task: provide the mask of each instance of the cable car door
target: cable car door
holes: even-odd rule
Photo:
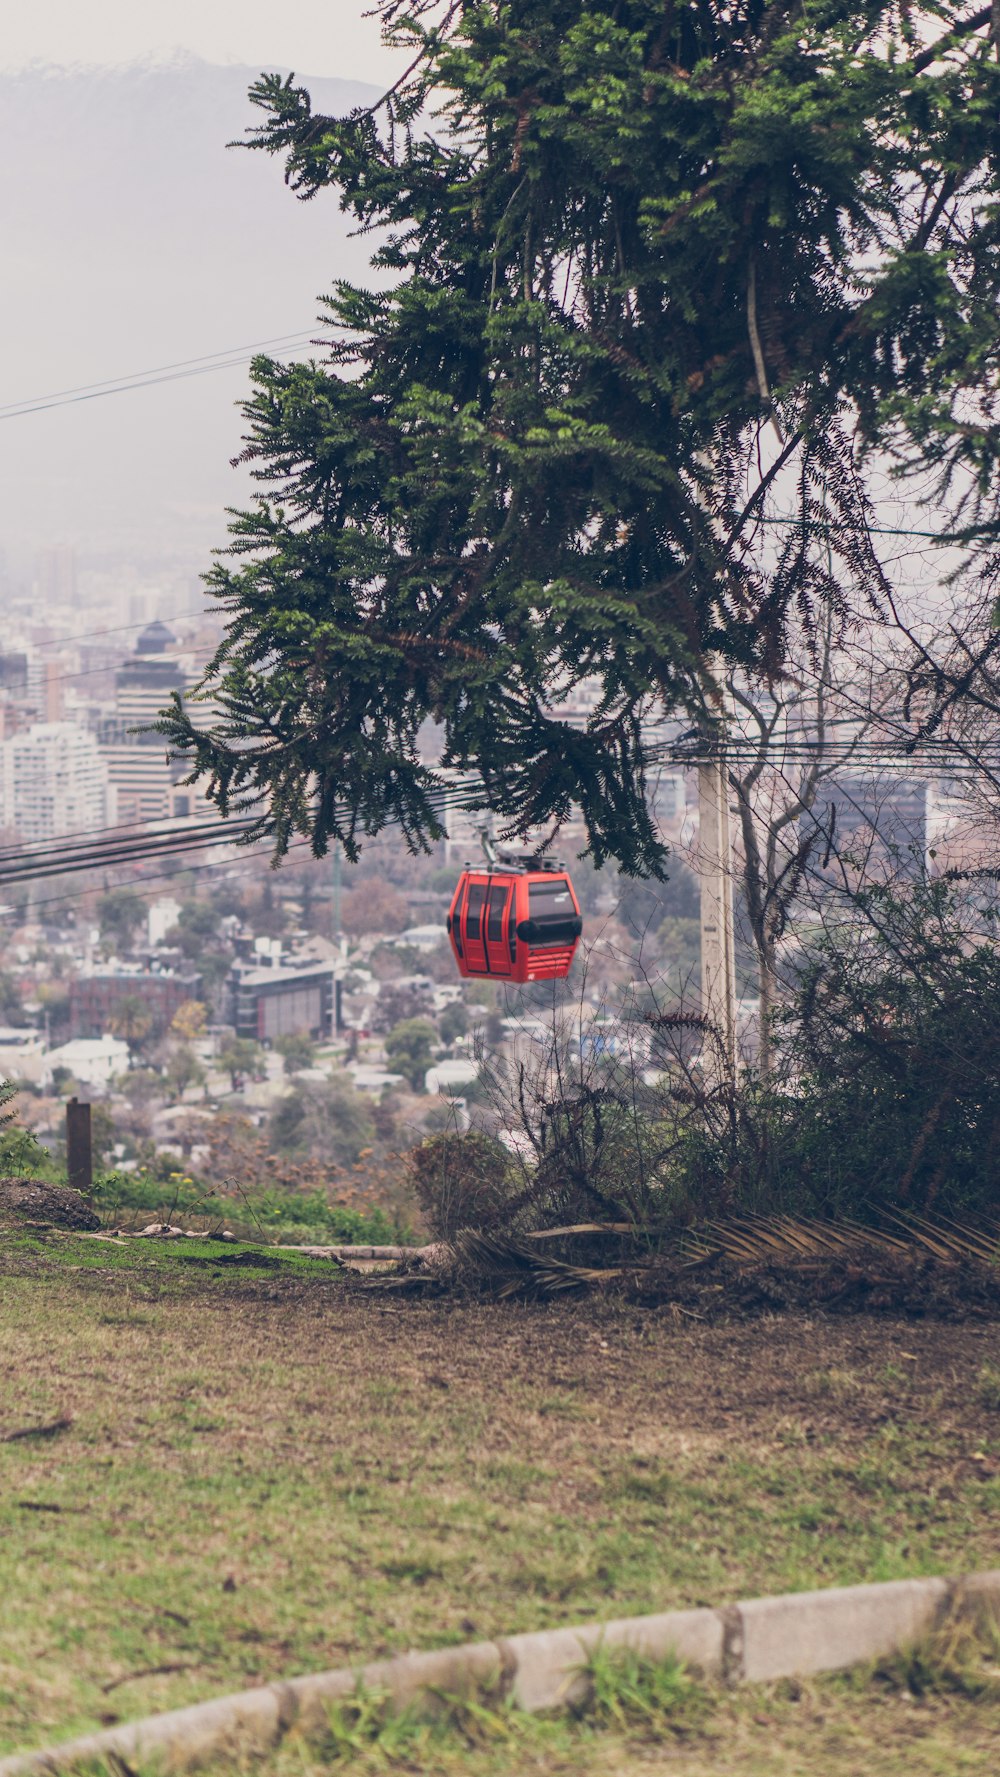
[[[512,901],[513,887],[509,882],[493,882],[489,883],[486,911],[486,943],[487,965],[491,974],[509,976],[511,972],[511,958],[508,932],[509,922],[513,916]]]
[[[484,935],[487,890],[488,886],[485,881],[471,880],[468,885],[465,912],[463,922],[466,966],[473,973],[484,974],[489,973]]]

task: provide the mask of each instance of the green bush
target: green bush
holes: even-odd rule
[[[427,1018],[413,1017],[403,1020],[395,1025],[385,1039],[385,1053],[389,1067],[401,1073],[415,1093],[423,1093],[426,1072],[432,1064],[437,1033],[433,1024]]]
[[[185,1219],[194,1217],[265,1234],[268,1239],[325,1243],[388,1244],[400,1239],[400,1230],[380,1207],[361,1210],[330,1202],[322,1193],[296,1193],[274,1188],[253,1187],[239,1193],[221,1193],[185,1176],[169,1178],[146,1173],[108,1173],[95,1178],[94,1195],[95,1206],[109,1216],[130,1217],[141,1211],[156,1219]]]
[[[692,1118],[679,1167],[691,1200],[710,1208],[788,1209],[863,1216],[889,1209],[952,1214],[995,1215],[1000,1135],[1000,955],[992,933],[996,915],[960,886],[939,882],[865,889],[856,896],[851,917],[824,934],[800,971],[794,994],[775,1025],[775,1074],[768,1084],[748,1076],[699,1123]]]
[[[54,1183],[66,1183],[65,1165],[59,1165],[32,1132],[7,1121],[5,1112],[0,1110],[0,1151],[0,1176],[28,1176]],[[0,1106],[9,1101],[10,1094],[6,1099],[1,1095]],[[0,1095],[4,1092],[4,1087],[0,1085]]]

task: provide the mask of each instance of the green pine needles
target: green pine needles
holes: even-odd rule
[[[250,808],[280,854],[301,834],[320,856],[335,838],[353,859],[363,836],[396,821],[414,848],[442,833],[440,783],[419,758],[417,736],[428,717],[443,727],[445,764],[469,771],[512,833],[583,812],[594,860],[660,874],[664,855],[646,807],[642,726],[652,709],[698,712],[713,659],[779,676],[789,618],[809,628],[820,605],[878,613],[887,590],[871,533],[867,465],[875,449],[946,506],[945,526],[996,532],[999,69],[988,8],[965,23],[950,5],[888,6],[833,0],[478,0],[382,0],[384,29],[412,51],[410,70],[379,106],[337,119],[314,115],[307,91],[265,75],[250,94],[264,116],[251,145],[283,157],[290,188],[306,200],[331,192],[374,241],[372,290],[338,284],[324,303],[330,346],[310,364],[255,359],[244,456],[262,488],[208,579],[230,622],[205,686],[218,715],[206,733],[178,706],[160,725],[223,813]],[[604,693],[584,730],[557,719],[552,706],[591,674]],[[777,491],[798,520],[777,533],[759,525]]]

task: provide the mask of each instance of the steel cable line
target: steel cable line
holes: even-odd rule
[[[131,823],[123,834],[115,827],[90,830],[54,841],[36,841],[0,849],[0,873],[6,874],[73,861],[98,866],[117,857],[123,858],[192,843],[236,842],[269,817],[264,813],[230,817],[196,825],[149,827],[143,822]],[[880,769],[897,774],[906,767],[910,776],[928,772],[967,777],[978,775],[975,764],[962,756],[926,758],[919,755],[891,751],[875,742],[863,750],[846,743],[821,749],[831,763],[857,764],[870,771]],[[489,812],[481,787],[470,779],[456,785],[438,784],[430,788],[426,798],[434,813],[463,812]],[[718,756],[712,748],[678,749],[674,742],[648,750],[644,762],[647,769],[658,765],[686,769],[713,762]],[[797,747],[774,748],[775,765],[788,762],[814,762],[817,748],[809,742]],[[757,742],[730,736],[724,748],[728,757],[757,756]],[[1000,765],[1000,746],[984,756]],[[263,832],[261,843],[272,836]]]
[[[94,837],[85,832],[48,841],[30,841],[34,849],[16,844],[6,848],[0,856],[0,869],[87,857],[99,862],[106,856],[134,850],[145,850],[152,846],[170,847],[194,838],[204,839],[235,840],[260,821],[260,816],[235,816],[201,822],[190,817],[179,817],[176,824],[160,827],[147,823],[136,823],[133,828],[116,835],[114,829],[94,829],[96,835],[111,833],[109,838]]]
[[[188,613],[177,612],[161,614],[155,619],[146,619],[140,622],[111,626],[87,632],[73,632],[64,638],[55,638],[27,644],[34,650],[55,647],[59,648],[71,646],[77,642],[94,639],[105,636],[145,629],[154,621],[169,623],[191,620],[206,613]],[[206,607],[207,613],[213,614],[213,607]]]
[[[244,364],[263,347],[269,345],[299,346],[312,343],[310,331],[303,329],[293,334],[276,336],[189,359],[174,362],[40,396],[0,405],[0,420],[21,417],[26,414],[129,391],[135,389]]]
[[[161,872],[139,878],[139,886],[145,886],[155,882],[161,882],[213,870],[231,869],[235,861],[232,857],[211,862],[197,863],[174,870]],[[94,887],[62,894],[32,899],[29,904],[31,909],[83,900],[98,892]],[[307,841],[294,841],[288,850],[296,850],[306,845]],[[255,862],[264,855],[259,852],[248,852],[247,856]]]
[[[52,839],[15,843],[0,850],[0,867],[7,862],[29,862],[39,857],[46,859],[59,856],[86,852],[98,854],[109,848],[117,849],[138,842],[170,841],[197,832],[229,833],[239,823],[237,817],[213,817],[210,821],[195,822],[191,817],[178,817],[170,824],[156,825],[144,820],[93,829],[84,829]]]
[[[168,850],[191,843],[195,838],[200,842],[238,838],[247,825],[226,822],[187,826],[168,833],[135,834],[117,841],[107,840],[95,846],[81,844],[51,849],[45,854],[20,855],[13,853],[3,860],[0,869],[6,873],[36,866],[51,867],[58,863],[71,862],[84,856],[98,863],[108,857],[132,854],[140,855],[151,848]]]
[[[75,872],[115,868],[221,844],[234,846],[268,819],[266,813],[215,821],[207,825],[165,829],[136,824],[140,831],[95,841],[93,835],[67,836],[63,842],[36,842],[37,851],[14,847],[0,852],[0,885],[24,883]],[[981,775],[973,763],[965,759],[923,759],[911,754],[887,754],[885,747],[873,747],[865,754],[855,747],[843,752],[842,762],[873,774],[878,771],[924,778],[931,772],[957,779],[971,779]],[[489,815],[482,789],[470,778],[453,786],[437,784],[428,791],[427,802],[435,814],[477,812]],[[717,756],[712,748],[678,752],[676,743],[665,743],[662,747],[649,749],[645,761],[647,768],[659,765],[688,768],[713,762]],[[741,756],[755,756],[756,744],[733,737],[727,742],[726,753],[738,763]],[[815,747],[805,747],[801,751],[783,750],[777,764],[815,762]],[[274,835],[261,832],[258,843],[268,844]],[[309,843],[304,839],[291,842],[294,850]],[[96,834],[115,832],[111,829],[97,829]]]
[[[252,354],[203,366],[199,369],[179,371],[134,382],[123,386],[96,390],[92,393],[69,397],[64,400],[45,402],[0,414],[0,421],[15,419],[54,408],[77,404],[158,385],[184,380],[216,371],[241,367],[252,360]]]
[[[231,836],[235,839],[267,817],[264,813],[231,816],[193,825],[190,817],[176,817],[189,821],[187,826],[168,825],[152,826],[142,820],[99,828],[79,830],[50,840],[35,840],[0,848],[0,868],[7,861],[33,861],[36,855],[46,859],[63,854],[93,854],[100,856],[105,850],[148,840],[168,842],[192,834],[213,834],[221,838]],[[443,808],[454,804],[456,792],[464,803],[476,786],[470,778],[467,783],[458,786],[440,785],[429,792],[429,801]],[[123,835],[120,843],[117,836],[121,830]]]
[[[166,836],[181,829],[173,825],[152,826],[148,817],[130,821],[116,822],[103,827],[78,829],[51,839],[18,842],[0,848],[0,863],[9,858],[31,857],[37,853],[48,856],[57,851],[83,845],[92,840],[99,841],[102,835],[120,833],[127,837],[130,832],[136,829],[148,829]]]
[[[29,854],[12,847],[0,856],[0,885],[39,880],[76,871],[107,868],[216,844],[233,845],[253,832],[267,815],[240,818],[235,816],[204,826],[170,830],[154,829],[149,833],[126,837],[120,844],[112,838],[94,844],[84,835],[53,846],[52,842],[35,842],[46,847],[44,854]],[[476,808],[481,799],[479,791],[470,799],[471,785],[458,795],[446,786],[430,793],[429,801],[439,806],[433,812],[444,813],[449,808]],[[265,832],[260,835],[260,844],[269,843],[274,835]],[[309,842],[293,841],[295,846]]]
[[[21,868],[7,868],[0,872],[0,887],[4,887],[89,870],[108,869],[188,852],[208,849],[219,844],[233,844],[231,840],[220,839],[218,835],[210,834],[200,838],[192,836],[183,843],[168,845],[157,843],[141,849],[132,848],[104,855],[58,859],[46,864],[34,864]]]
[[[0,405],[0,421],[79,402],[125,392],[220,369],[233,368],[250,361],[253,355],[264,346],[322,344],[314,339],[312,329],[286,335],[274,336],[254,342],[112,378],[73,387],[44,396]],[[952,535],[915,528],[869,525],[865,529],[871,535],[917,537],[944,544],[996,536],[996,527],[971,529]],[[755,521],[755,527],[767,525],[793,525],[815,534],[828,535],[838,529],[835,522],[821,522],[786,514],[761,514]]]

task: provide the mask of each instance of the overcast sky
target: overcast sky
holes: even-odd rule
[[[283,186],[280,164],[226,150],[256,118],[245,92],[256,70],[293,69],[328,108],[349,107],[385,88],[406,63],[382,47],[377,21],[363,17],[372,0],[33,0],[6,9],[0,44],[0,212],[4,217],[5,276],[0,282],[0,332],[8,344],[0,376],[0,407],[280,335],[314,331],[318,296],[338,276],[365,278],[371,242],[351,239],[333,196],[314,205],[298,205]],[[224,506],[244,497],[241,481],[229,466],[244,427],[236,403],[249,392],[247,364],[108,398],[59,405],[0,424],[0,550],[27,555],[48,542],[75,542],[82,550],[191,551],[201,563],[224,532]],[[65,83],[37,82],[28,71],[48,66],[75,71]],[[318,92],[315,81],[372,83]]]
[[[0,41],[0,69],[12,71],[38,61],[60,65],[121,63],[180,49],[214,62],[233,61],[250,65],[279,64],[303,73],[381,82],[398,71],[403,62],[381,46],[378,21],[363,16],[372,0],[239,0],[31,0],[31,4],[8,8]]]

